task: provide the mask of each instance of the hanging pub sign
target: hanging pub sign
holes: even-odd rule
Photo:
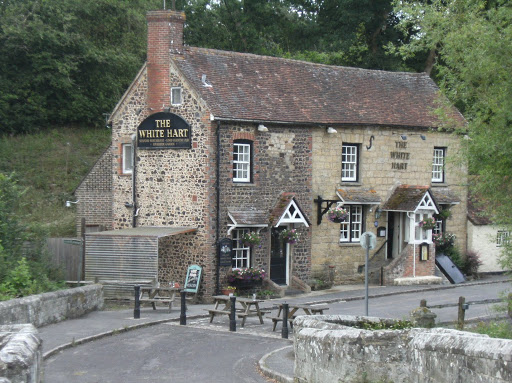
[[[232,250],[233,246],[232,243],[232,239],[228,238],[224,238],[219,241],[218,248],[219,266],[232,266]]]
[[[191,127],[184,119],[179,116],[172,113],[160,112],[152,115],[145,119],[137,128],[137,148],[142,149],[187,149],[191,148]]]

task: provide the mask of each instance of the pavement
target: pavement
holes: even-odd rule
[[[122,309],[98,311],[92,312],[76,319],[71,319],[39,328],[39,334],[43,341],[43,359],[48,359],[70,348],[78,345],[121,333],[159,324],[180,325],[180,315],[181,311],[179,305],[169,312],[166,307],[159,307],[154,311],[150,306],[141,308],[140,319],[133,319],[133,309]],[[278,303],[300,304],[331,303],[364,300],[365,290],[363,285],[340,285],[328,290],[324,290],[265,301],[261,306],[262,309],[276,310]],[[500,275],[489,275],[480,280],[456,285],[381,286],[369,286],[369,298],[374,298],[425,291],[432,291],[463,288],[471,286],[498,284],[509,287],[510,280],[508,276]],[[259,366],[264,375],[280,382],[293,382],[294,368],[293,339],[293,332],[290,331],[290,345],[271,352],[263,357],[259,362]],[[212,308],[212,304],[187,304],[187,313],[186,325],[207,330],[229,332],[229,320],[227,316],[215,317],[213,323],[209,323],[207,310]],[[266,337],[281,338],[280,327],[273,333],[271,320],[266,320],[264,325],[260,325],[256,318],[246,321],[245,327],[241,328],[238,320],[236,333]]]

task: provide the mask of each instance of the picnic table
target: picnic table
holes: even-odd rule
[[[248,317],[255,316],[259,318],[260,324],[264,324],[263,315],[267,312],[261,310],[258,303],[264,302],[263,300],[239,297],[236,297],[235,306],[239,303],[241,307],[235,309],[236,315],[240,318],[242,318],[241,327],[244,327],[246,318]],[[226,295],[213,296],[214,302],[214,308],[208,310],[210,317],[210,323],[212,323],[213,319],[216,315],[231,315],[231,297]]]
[[[180,289],[176,287],[140,287],[139,302],[147,302],[152,304],[153,310],[156,310],[156,303],[163,303],[168,304],[169,310],[170,312],[172,308],[172,304],[174,301],[176,296],[176,292],[180,292]]]
[[[323,315],[324,311],[329,309],[328,305],[298,304],[290,304],[289,307],[288,320],[290,323],[290,327],[293,327],[293,321],[298,315],[297,313],[300,309],[303,313],[303,315],[316,315],[318,314]],[[276,317],[271,318],[273,322],[273,331],[275,331],[278,322],[282,322],[284,314],[283,303],[280,303],[278,313]]]

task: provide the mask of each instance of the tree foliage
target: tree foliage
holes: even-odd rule
[[[468,137],[467,144],[470,174],[478,181],[470,183],[474,193],[484,201],[487,212],[497,225],[512,226],[512,220],[512,110],[512,4],[505,0],[436,0],[427,2],[419,1],[396,1],[397,11],[403,14],[401,28],[412,28],[421,32],[416,39],[398,49],[404,57],[414,56],[418,51],[427,49],[436,53],[437,59],[434,69],[434,76],[449,100],[458,107],[465,117],[468,123],[463,132]],[[512,269],[512,255],[504,258],[508,263],[507,267]]]
[[[110,111],[131,81],[144,60],[146,44],[145,37],[145,10],[156,3],[139,0],[127,2],[120,0],[98,0],[81,2],[74,0],[12,0],[8,2],[2,2],[0,28],[0,132],[19,133],[53,125],[74,124],[99,124],[104,119],[102,114]]]

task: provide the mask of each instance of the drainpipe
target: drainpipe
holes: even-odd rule
[[[217,140],[216,144],[217,146],[216,161],[216,199],[217,211],[216,234],[216,250],[218,253],[218,246],[220,234],[220,121],[217,121],[217,130],[216,135]],[[216,294],[219,294],[220,290],[220,268],[219,259],[217,259],[216,285]]]
[[[133,165],[132,174],[132,202],[133,208],[132,227],[134,228],[136,227],[136,223],[138,212],[136,197],[136,142],[137,136],[138,135],[134,134],[131,136],[132,144],[132,161]]]

